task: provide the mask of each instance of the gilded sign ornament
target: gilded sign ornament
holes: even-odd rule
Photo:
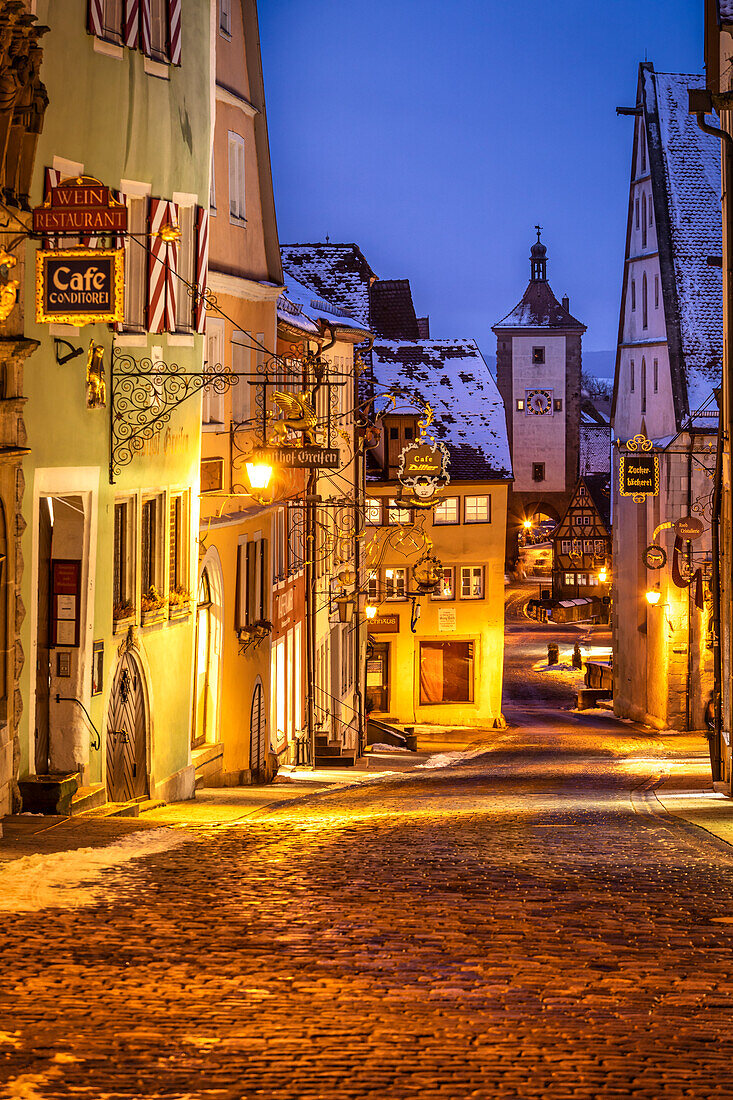
[[[124,251],[113,249],[74,249],[40,250],[36,253],[36,323],[67,323],[78,327],[96,323],[122,323],[124,319]]]
[[[657,455],[653,453],[653,443],[644,434],[637,434],[626,442],[625,448],[628,453],[619,457],[619,490],[621,496],[632,497],[634,503],[643,503],[648,496],[657,496],[659,492],[659,460]]]
[[[16,304],[19,285],[19,281],[9,279],[10,273],[17,264],[17,258],[5,250],[0,249],[0,321],[5,321]]]
[[[282,419],[274,419],[272,415],[268,416],[273,432],[270,441],[282,445],[297,445],[296,441],[290,441],[288,437],[290,432],[300,432],[303,436],[303,442],[317,445],[316,428],[318,420],[312,404],[312,397],[310,393],[293,394],[276,390],[272,395],[272,399],[284,415]]]

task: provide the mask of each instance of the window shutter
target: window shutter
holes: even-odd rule
[[[205,332],[206,306],[205,296],[208,273],[209,211],[201,207],[197,207],[197,233],[195,279],[196,291],[194,310],[194,328],[197,333]]]
[[[169,52],[169,59],[172,65],[180,66],[181,62],[181,12],[182,0],[168,0]]]
[[[267,545],[267,540],[263,538],[258,542],[259,552],[259,589],[258,612],[258,619],[264,620],[266,617],[266,600],[265,596],[266,588]]]
[[[247,551],[248,543],[240,543],[237,548],[236,588],[235,609],[235,629],[239,630],[246,626],[247,622]]]
[[[104,0],[88,0],[87,9],[87,29],[89,34],[102,38],[103,37],[104,15]]]
[[[166,331],[175,331],[175,282],[177,266],[177,242],[165,242],[159,235],[161,227],[166,224],[177,225],[177,205],[164,199],[151,198],[149,209],[149,252],[148,275],[147,326],[149,332],[158,333]]]
[[[246,546],[246,564],[247,572],[246,595],[246,625],[252,625],[256,618],[255,600],[256,584],[256,543],[249,541]]]
[[[140,43],[142,52],[148,57],[152,56],[151,14],[151,0],[139,0],[140,4]]]
[[[139,44],[140,30],[140,0],[125,0],[124,13],[123,36],[124,45],[131,49],[137,49]]]
[[[237,216],[238,212],[237,203],[237,149],[236,144],[230,137],[229,144],[229,208],[231,216]]]

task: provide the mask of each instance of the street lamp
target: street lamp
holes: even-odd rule
[[[654,606],[658,604],[661,598],[661,594],[658,585],[646,591],[646,599],[649,605]]]
[[[376,605],[371,604],[367,604],[365,608],[365,616],[367,620],[372,620],[376,617],[377,613],[377,609]]]
[[[533,526],[532,521],[532,520],[528,518],[523,521],[523,522],[522,526],[527,530],[531,530],[532,526]]]
[[[351,596],[338,596],[335,601],[338,613],[338,618],[340,623],[347,623],[352,620],[355,607],[355,602]]]
[[[250,459],[245,463],[248,478],[252,489],[257,490],[265,490],[268,486],[273,470],[272,464],[263,456],[259,455],[252,455]]]
[[[605,566],[599,570],[598,575],[598,579],[600,583],[605,583],[608,578],[608,572]]]

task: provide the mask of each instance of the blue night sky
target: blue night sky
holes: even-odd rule
[[[260,0],[260,23],[279,234],[283,243],[312,241],[357,242],[380,278],[410,277],[417,315],[430,314],[433,337],[474,337],[487,354],[496,348],[490,325],[507,313],[521,296],[529,277],[528,252],[539,220],[549,255],[548,275],[556,296],[570,295],[572,313],[587,325],[586,352],[615,348],[627,208],[632,119],[615,116],[615,106],[634,104],[638,64],[646,55],[658,71],[702,72],[703,0],[555,0],[537,5],[493,0]],[[600,356],[587,365],[601,368]]]

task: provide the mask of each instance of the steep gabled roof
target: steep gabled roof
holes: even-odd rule
[[[492,327],[493,332],[503,329],[528,328],[545,328],[585,332],[586,327],[569,313],[557,300],[548,282],[540,280],[532,280],[528,285],[523,297],[510,313]]]
[[[352,318],[340,307],[323,299],[311,288],[290,276],[286,275],[285,290],[277,301],[278,319],[309,334],[316,334],[320,332],[319,321],[323,321],[336,328],[354,331],[357,337],[367,331],[356,319]]]
[[[414,407],[416,401],[433,408],[436,417],[430,432],[447,446],[451,457],[450,476],[457,480],[511,479],[512,471],[503,404],[495,382],[474,340],[437,340],[387,341],[377,340],[373,348],[372,367],[375,381],[397,397],[397,408],[407,400]]]
[[[703,405],[720,380],[722,359],[722,271],[707,264],[707,257],[721,255],[720,142],[700,130],[688,109],[688,89],[705,86],[705,75],[656,73],[650,62],[640,64],[638,101],[643,105],[658,244],[672,385],[677,426],[681,427],[687,416]]]
[[[580,493],[581,486],[585,486],[588,496],[598,513],[607,533],[610,534],[610,474],[599,474],[589,476],[581,476],[577,482],[569,503],[553,534],[553,538],[557,540],[566,535],[570,527],[568,520],[571,511],[580,507],[588,507]]]
[[[347,314],[368,330],[370,326],[369,286],[376,277],[359,248],[356,244],[311,243],[286,245],[281,246],[282,263],[286,273],[315,289],[318,295],[327,301],[345,310]]]

